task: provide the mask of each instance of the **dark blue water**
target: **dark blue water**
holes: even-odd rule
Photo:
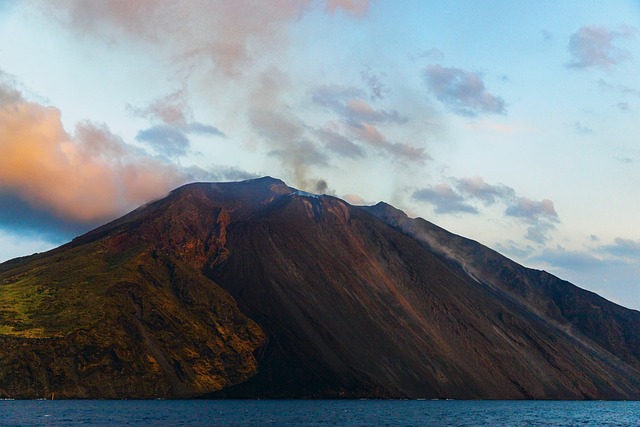
[[[253,400],[217,401],[0,401],[0,426],[109,426],[113,425],[132,426],[203,426],[216,425],[233,426],[256,425],[281,426],[524,426],[640,426],[640,402],[625,402],[527,401],[360,401],[356,400],[312,401],[289,400],[285,401]]]

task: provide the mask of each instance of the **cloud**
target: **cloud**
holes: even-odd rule
[[[261,175],[246,171],[237,167],[224,165],[210,165],[206,170],[196,166],[191,166],[181,169],[189,176],[189,180],[195,182],[212,182],[235,181],[241,181],[251,179],[259,178]]]
[[[153,122],[161,123],[140,131],[135,135],[138,141],[145,143],[159,153],[166,156],[184,156],[190,148],[190,141],[187,134],[195,134],[227,137],[224,133],[214,126],[193,121],[193,112],[187,100],[187,95],[184,90],[180,90],[152,101],[149,106],[142,108],[129,105],[127,107],[130,112],[137,116],[146,118]]]
[[[495,247],[500,253],[516,257],[523,261],[527,260],[536,250],[530,245],[525,246],[521,243],[517,243],[513,240],[509,239],[503,244],[497,243]]]
[[[311,93],[311,98],[314,103],[330,110],[340,115],[341,116],[345,114],[345,104],[348,99],[364,99],[366,96],[366,92],[359,88],[351,86],[345,86],[332,84],[330,85],[322,85],[315,88]]]
[[[513,188],[501,184],[495,185],[488,184],[480,176],[461,178],[450,177],[448,182],[416,190],[412,196],[415,200],[429,203],[435,206],[435,212],[444,214],[467,213],[479,214],[477,201],[486,206],[497,204],[505,206],[504,215],[527,225],[527,233],[524,237],[533,242],[542,244],[549,239],[549,233],[555,229],[559,219],[552,201],[548,199],[540,201],[535,201],[525,197],[518,196]]]
[[[478,199],[488,205],[495,203],[498,200],[508,200],[515,197],[515,192],[512,188],[502,185],[491,185],[487,183],[479,176],[468,178],[454,179],[457,189],[463,194],[470,197]]]
[[[556,229],[555,225],[550,222],[538,220],[534,222],[527,228],[527,232],[525,236],[526,239],[539,244],[546,244],[544,243],[550,240],[549,233]]]
[[[316,134],[321,142],[322,141],[327,148],[333,152],[345,157],[354,158],[360,158],[364,157],[364,153],[362,149],[348,138],[337,132],[330,129],[321,129],[316,132]]]
[[[547,248],[540,254],[529,258],[529,262],[541,262],[551,267],[584,275],[594,274],[597,270],[607,272],[606,277],[613,277],[619,273],[623,275],[629,271],[628,266],[636,268],[640,263],[640,241],[622,238],[616,238],[612,244],[600,245],[579,250],[569,250],[561,246],[554,248]],[[633,273],[633,282],[637,283],[637,273]]]
[[[640,241],[635,241],[630,239],[620,238],[616,238],[613,244],[601,246],[598,250],[599,252],[623,259],[627,260],[631,259],[636,260],[636,262],[640,261]]]
[[[407,118],[402,116],[395,110],[388,112],[384,110],[376,110],[367,102],[364,99],[348,99],[343,107],[343,117],[350,123],[357,123],[365,121],[370,122],[388,122],[401,124],[406,122]]]
[[[37,211],[46,213],[66,223],[93,223],[113,218],[143,203],[161,196],[178,185],[189,180],[189,174],[174,165],[150,156],[143,151],[125,143],[122,139],[110,132],[106,125],[84,122],[77,125],[74,134],[70,134],[64,129],[60,119],[61,113],[58,109],[27,101],[15,94],[9,100],[4,99],[0,109],[0,191],[4,199],[20,200]],[[0,85],[3,92],[12,92],[6,85]]]
[[[437,64],[425,68],[424,75],[427,86],[439,100],[457,114],[471,117],[486,113],[492,113],[505,114],[505,103],[503,99],[494,95],[487,91],[481,77],[478,73],[464,71],[457,68],[446,68]]]
[[[395,110],[389,111],[374,108],[371,104],[364,99],[364,91],[357,88],[334,85],[318,86],[312,94],[312,99],[316,104],[324,107],[337,115],[345,130],[352,138],[359,141],[376,150],[392,155],[395,159],[403,161],[424,162],[430,158],[423,148],[413,146],[403,142],[390,141],[378,127],[385,124],[405,124],[409,119],[401,115]],[[344,149],[349,147],[342,144]]]
[[[160,153],[169,157],[174,156],[184,156],[190,146],[189,140],[183,131],[174,127],[165,125],[157,125],[147,129],[139,131],[135,137],[138,141],[147,143]]]
[[[266,72],[262,72],[258,79],[258,85],[254,90],[251,97],[253,107],[249,108],[247,118],[251,127],[265,146],[269,155],[279,160],[282,167],[282,175],[288,178],[295,187],[307,191],[313,192],[317,190],[319,180],[310,177],[311,171],[314,166],[328,166],[330,158],[323,148],[327,147],[322,141],[318,142],[318,130],[308,124],[296,114],[292,110],[281,98],[283,92],[290,84],[289,77],[277,68],[273,68]]]
[[[186,129],[187,133],[193,133],[203,135],[208,135],[215,136],[226,137],[226,134],[214,126],[205,124],[198,122],[192,122],[187,125]]]
[[[365,100],[365,92],[359,88],[334,85],[324,85],[316,88],[312,94],[312,100],[317,104],[327,108],[337,114],[343,121],[352,125],[357,125],[363,121],[367,121],[373,123],[391,123],[402,124],[407,122],[408,118],[401,115],[395,110],[389,111],[374,109],[372,105]]]
[[[268,139],[276,143],[283,144],[288,144],[288,142],[301,139],[305,132],[304,124],[292,116],[273,111],[265,110],[253,110],[250,114],[250,123],[257,132]]]
[[[525,197],[518,197],[511,202],[504,212],[506,216],[514,217],[528,224],[527,233],[525,238],[531,241],[542,244],[550,239],[548,233],[556,229],[555,224],[559,222],[559,218],[555,210],[553,202],[547,198],[540,201],[535,201]]]
[[[392,155],[397,159],[406,161],[417,162],[423,162],[431,158],[423,148],[415,147],[405,143],[391,141],[375,126],[366,122],[349,126],[350,131],[354,137],[364,142],[373,148],[381,150]]]
[[[307,134],[307,128],[305,124],[292,114],[267,110],[252,110],[249,116],[250,124],[255,131],[266,139],[271,150],[269,154],[277,157],[282,162],[284,167],[293,174],[294,185],[310,191],[314,189],[315,180],[313,185],[308,177],[308,168],[313,165],[328,165],[328,158],[311,139]]]
[[[613,31],[603,26],[591,26],[582,27],[570,37],[568,48],[572,56],[571,60],[566,67],[578,69],[597,68],[608,70],[630,58],[630,54],[627,50],[614,46],[614,40],[619,39],[628,39],[634,36],[635,31],[632,27],[626,26],[620,27],[617,31]]]
[[[168,157],[177,156],[184,156],[190,148],[190,141],[187,134],[196,134],[218,136],[225,137],[226,135],[213,126],[195,122],[182,127],[176,127],[168,125],[156,125],[144,130],[139,131],[136,136],[137,141],[145,143],[151,147],[157,152]]]
[[[185,3],[168,0],[117,0],[89,2],[82,0],[63,0],[52,2],[45,0],[36,0],[42,9],[58,18],[65,27],[73,29],[84,36],[92,35],[109,43],[142,43],[169,50],[170,56],[186,65],[190,63],[210,63],[216,71],[228,77],[240,76],[258,55],[265,50],[277,51],[286,41],[286,24],[294,21],[313,5],[312,0],[273,0],[266,2],[247,0],[191,0]],[[340,8],[357,13],[360,9],[339,2],[330,9]]]
[[[473,206],[467,203],[464,197],[458,193],[448,184],[443,183],[434,186],[421,189],[414,192],[412,196],[415,200],[429,203],[435,206],[435,212],[443,214],[468,213],[477,214],[478,210]]]
[[[386,77],[386,73],[378,74],[373,73],[369,67],[366,67],[361,73],[361,78],[368,88],[370,93],[370,97],[372,100],[379,99],[385,99],[386,94],[390,92],[390,89],[386,87],[386,86],[382,79]]]
[[[24,240],[37,239],[60,244],[76,236],[88,231],[101,223],[101,220],[79,222],[72,219],[64,219],[49,210],[31,204],[22,198],[16,192],[3,188],[0,192],[0,234],[4,232],[22,236]]]
[[[194,121],[194,114],[188,102],[185,90],[179,90],[161,98],[154,100],[146,108],[139,108],[131,105],[127,105],[127,109],[136,116],[146,118],[153,122],[162,124],[172,128],[181,130],[187,133],[207,134],[217,136],[226,137],[226,134],[214,126]]]
[[[323,10],[330,14],[342,11],[356,17],[364,17],[368,12],[372,2],[368,0],[272,0],[268,1],[242,0],[191,0],[187,2],[177,2],[173,0],[113,0],[105,1],[61,0],[54,2],[46,0],[34,0],[44,12],[57,18],[61,24],[76,31],[83,36],[92,35],[108,43],[137,44],[145,43],[149,46],[166,49],[172,59],[188,66],[192,64],[211,64],[214,70],[227,77],[241,77],[258,57],[262,56],[265,51],[278,52],[287,44],[287,24],[294,22],[317,4],[324,5]]]
[[[491,185],[485,182],[484,179],[479,176],[460,178],[453,177],[449,178],[450,184],[444,183],[434,187],[429,187],[427,192],[418,194],[429,194],[436,189],[438,193],[445,196],[450,200],[454,200],[463,201],[470,206],[473,201],[477,200],[481,202],[485,205],[491,205],[498,202],[508,205],[517,199],[515,191],[511,188],[504,185]],[[461,211],[471,212],[467,208]],[[477,212],[477,210],[474,206],[472,211]]]
[[[518,197],[513,204],[510,205],[505,212],[506,215],[521,218],[527,220],[534,220],[540,217],[544,217],[553,220],[557,220],[558,216],[555,210],[553,202],[549,199],[545,199],[541,201],[536,201],[523,197]]]
[[[60,0],[54,3],[44,0],[33,0],[39,7],[33,9],[42,11],[60,24],[60,28],[82,37],[83,48],[121,49],[126,46],[126,54],[141,64],[157,66],[169,82],[176,82],[172,92],[153,100],[147,105],[137,104],[128,111],[151,122],[140,127],[137,138],[149,152],[165,157],[182,156],[190,151],[190,140],[195,143],[195,132],[204,131],[213,136],[223,136],[228,130],[209,120],[196,119],[188,101],[195,96],[211,101],[205,108],[224,112],[224,120],[238,132],[249,149],[260,148],[271,156],[266,162],[271,165],[276,158],[282,164],[281,172],[301,188],[310,178],[314,167],[327,166],[338,156],[356,159],[372,154],[402,162],[422,162],[429,157],[423,148],[413,146],[414,141],[400,141],[401,130],[392,135],[382,124],[390,126],[406,124],[408,119],[392,108],[375,104],[389,92],[383,72],[366,69],[355,82],[360,88],[350,94],[341,91],[338,97],[324,100],[331,117],[321,122],[317,117],[327,117],[313,100],[306,99],[296,105],[291,104],[299,87],[278,67],[285,67],[292,25],[308,12],[326,14],[339,22],[346,18],[365,17],[374,1],[342,0],[276,0],[265,2],[250,0],[192,0],[186,3],[169,0],[117,0],[87,3],[83,0]],[[384,145],[373,146],[370,139],[360,139],[356,128],[365,123],[374,127],[383,137]]]
[[[571,251],[559,246],[556,248],[547,248],[541,254],[531,258],[532,261],[538,262],[542,262],[551,266],[569,270],[592,270],[603,266],[604,262],[603,260],[586,251]]]
[[[535,261],[542,261],[552,266],[559,267],[564,269],[577,271],[592,270],[597,268],[620,267],[626,265],[637,265],[640,258],[640,241],[623,238],[616,238],[612,244],[607,244],[589,248],[585,250],[568,250],[560,246],[553,248],[548,248],[544,250],[542,254],[532,258]]]
[[[339,10],[343,10],[344,12],[348,13],[357,17],[361,17],[365,16],[368,12],[373,0],[326,0],[325,10],[331,13],[335,13]]]
[[[23,100],[22,94],[16,88],[17,84],[13,78],[13,77],[4,72],[5,71],[0,70],[0,107],[18,102]]]
[[[364,100],[366,96],[365,92],[359,88],[334,85],[318,86],[314,91],[311,97],[314,103],[327,108],[337,114],[344,121],[355,126],[363,121],[375,122],[378,123],[384,122],[393,123],[405,123],[408,119],[395,111],[376,110],[371,104]]]
[[[186,90],[179,90],[160,98],[154,100],[146,108],[139,108],[129,105],[127,107],[134,115],[147,118],[153,121],[179,127],[185,127],[187,123],[193,120],[193,112],[188,103]]]

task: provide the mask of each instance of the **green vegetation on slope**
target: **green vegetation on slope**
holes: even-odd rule
[[[97,323],[104,314],[106,290],[115,283],[126,281],[134,281],[136,276],[131,261],[140,254],[140,250],[132,250],[118,256],[119,260],[111,261],[100,244],[93,243],[59,254],[54,252],[47,256],[4,273],[0,281],[0,334],[29,338],[61,337],[78,328],[85,328]]]
[[[26,398],[46,396],[55,391],[57,397],[118,398],[187,397],[212,392],[244,381],[255,374],[258,366],[253,352],[264,343],[265,337],[260,327],[240,312],[231,296],[194,267],[195,254],[188,228],[178,218],[160,222],[169,232],[151,231],[155,240],[118,227],[107,235],[86,238],[47,253],[0,265],[0,397]]]

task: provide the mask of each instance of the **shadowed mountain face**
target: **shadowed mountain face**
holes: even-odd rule
[[[421,219],[410,219],[387,204],[358,208],[332,197],[312,195],[289,188],[279,180],[265,178],[237,183],[191,184],[48,253],[0,264],[0,396],[39,397],[55,392],[57,397],[358,397],[624,399],[640,397],[640,313],[623,308],[543,272],[527,269],[475,242],[459,237]]]

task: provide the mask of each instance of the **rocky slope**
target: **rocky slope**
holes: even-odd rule
[[[55,392],[57,397],[350,397],[640,399],[640,313],[623,308],[543,272],[527,269],[475,242],[456,236],[420,219],[411,219],[385,203],[361,209],[335,198],[299,192],[274,179],[265,178],[237,183],[191,184],[48,253],[0,264],[0,396],[41,397]]]

